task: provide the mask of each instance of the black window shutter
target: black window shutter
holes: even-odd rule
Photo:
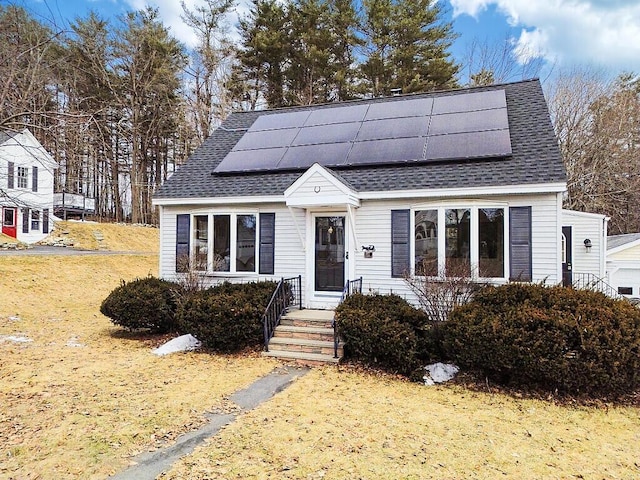
[[[512,207],[509,209],[510,213],[509,225],[510,235],[510,280],[517,281],[532,281],[532,251],[531,232],[532,228],[531,223],[532,219],[530,206],[524,207]]]
[[[29,208],[23,208],[22,211],[23,218],[22,221],[22,233],[29,233],[29,220],[30,220],[29,216],[30,212],[29,213]]]
[[[274,274],[274,262],[275,226],[275,213],[260,213],[260,217],[259,262],[259,273],[264,274]]]
[[[409,270],[410,250],[410,210],[392,210],[391,213],[391,248],[392,277],[397,278],[403,277]]]
[[[7,179],[8,177],[8,182],[7,186],[11,189],[14,188],[14,171],[15,165],[14,167],[14,162],[8,162],[8,174]]]
[[[38,167],[33,165],[32,170],[32,191],[37,193],[38,189]]]
[[[190,233],[190,214],[178,214],[176,217],[176,272],[187,272],[189,267]]]
[[[45,234],[49,233],[49,209],[47,208],[43,210],[43,222],[42,229],[43,234]]]

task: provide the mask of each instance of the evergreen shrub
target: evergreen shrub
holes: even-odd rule
[[[336,318],[338,333],[344,342],[345,358],[354,360],[389,371],[402,374],[420,380],[424,374],[423,362],[433,355],[430,342],[431,325],[424,312],[413,307],[405,300],[397,295],[373,295],[353,294],[336,308]]]
[[[236,352],[246,348],[256,348],[263,344],[263,333],[262,316],[277,285],[274,281],[264,281],[239,284],[233,284],[226,282],[215,287],[195,292],[190,295],[182,302],[178,311],[178,321],[182,332],[191,334],[201,341],[204,347],[217,352],[226,353]]]
[[[454,309],[443,329],[443,346],[448,356],[460,366],[476,371],[500,384],[522,387],[526,390],[544,390],[595,397],[613,397],[633,391],[640,386],[640,310],[624,300],[615,300],[597,292],[539,285],[513,283],[497,287],[486,287],[476,294],[472,302]]]
[[[177,329],[176,317],[177,301],[182,289],[178,284],[150,276],[128,282],[122,281],[121,285],[112,291],[102,303],[100,309],[101,313],[110,318],[111,322],[128,330],[134,330],[147,329],[154,333],[164,333]]]

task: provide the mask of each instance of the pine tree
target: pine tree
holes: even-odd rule
[[[407,93],[455,87],[458,68],[447,51],[455,38],[452,23],[442,20],[442,10],[439,3],[433,0],[367,0],[363,1],[364,12],[362,22],[364,35],[366,39],[366,59],[362,65],[362,73],[367,83],[369,92],[372,96],[389,95],[392,89],[398,88]]]
[[[290,54],[290,48],[289,27],[287,17],[287,8],[276,0],[257,0],[252,7],[247,17],[240,19],[239,24],[241,39],[241,44],[237,52],[237,62],[233,68],[232,78],[229,87],[236,102],[241,105],[245,105],[247,109],[253,110],[265,103],[269,107],[278,107],[286,105],[284,88],[285,78],[284,73],[288,65]]]

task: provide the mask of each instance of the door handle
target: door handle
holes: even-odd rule
[[[349,253],[347,250],[345,253],[345,259],[347,259],[348,261],[349,257]]]

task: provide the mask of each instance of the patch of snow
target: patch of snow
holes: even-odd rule
[[[434,385],[437,383],[442,383],[452,379],[458,372],[460,368],[455,365],[438,362],[438,363],[428,365],[424,368],[427,372],[423,378],[426,386]]]
[[[201,346],[201,342],[190,334],[186,334],[173,339],[160,346],[152,351],[155,355],[161,356],[176,352],[189,351],[195,350]]]
[[[25,343],[32,342],[33,340],[23,336],[1,335],[0,336],[0,342],[7,341],[8,341],[16,343]]]

